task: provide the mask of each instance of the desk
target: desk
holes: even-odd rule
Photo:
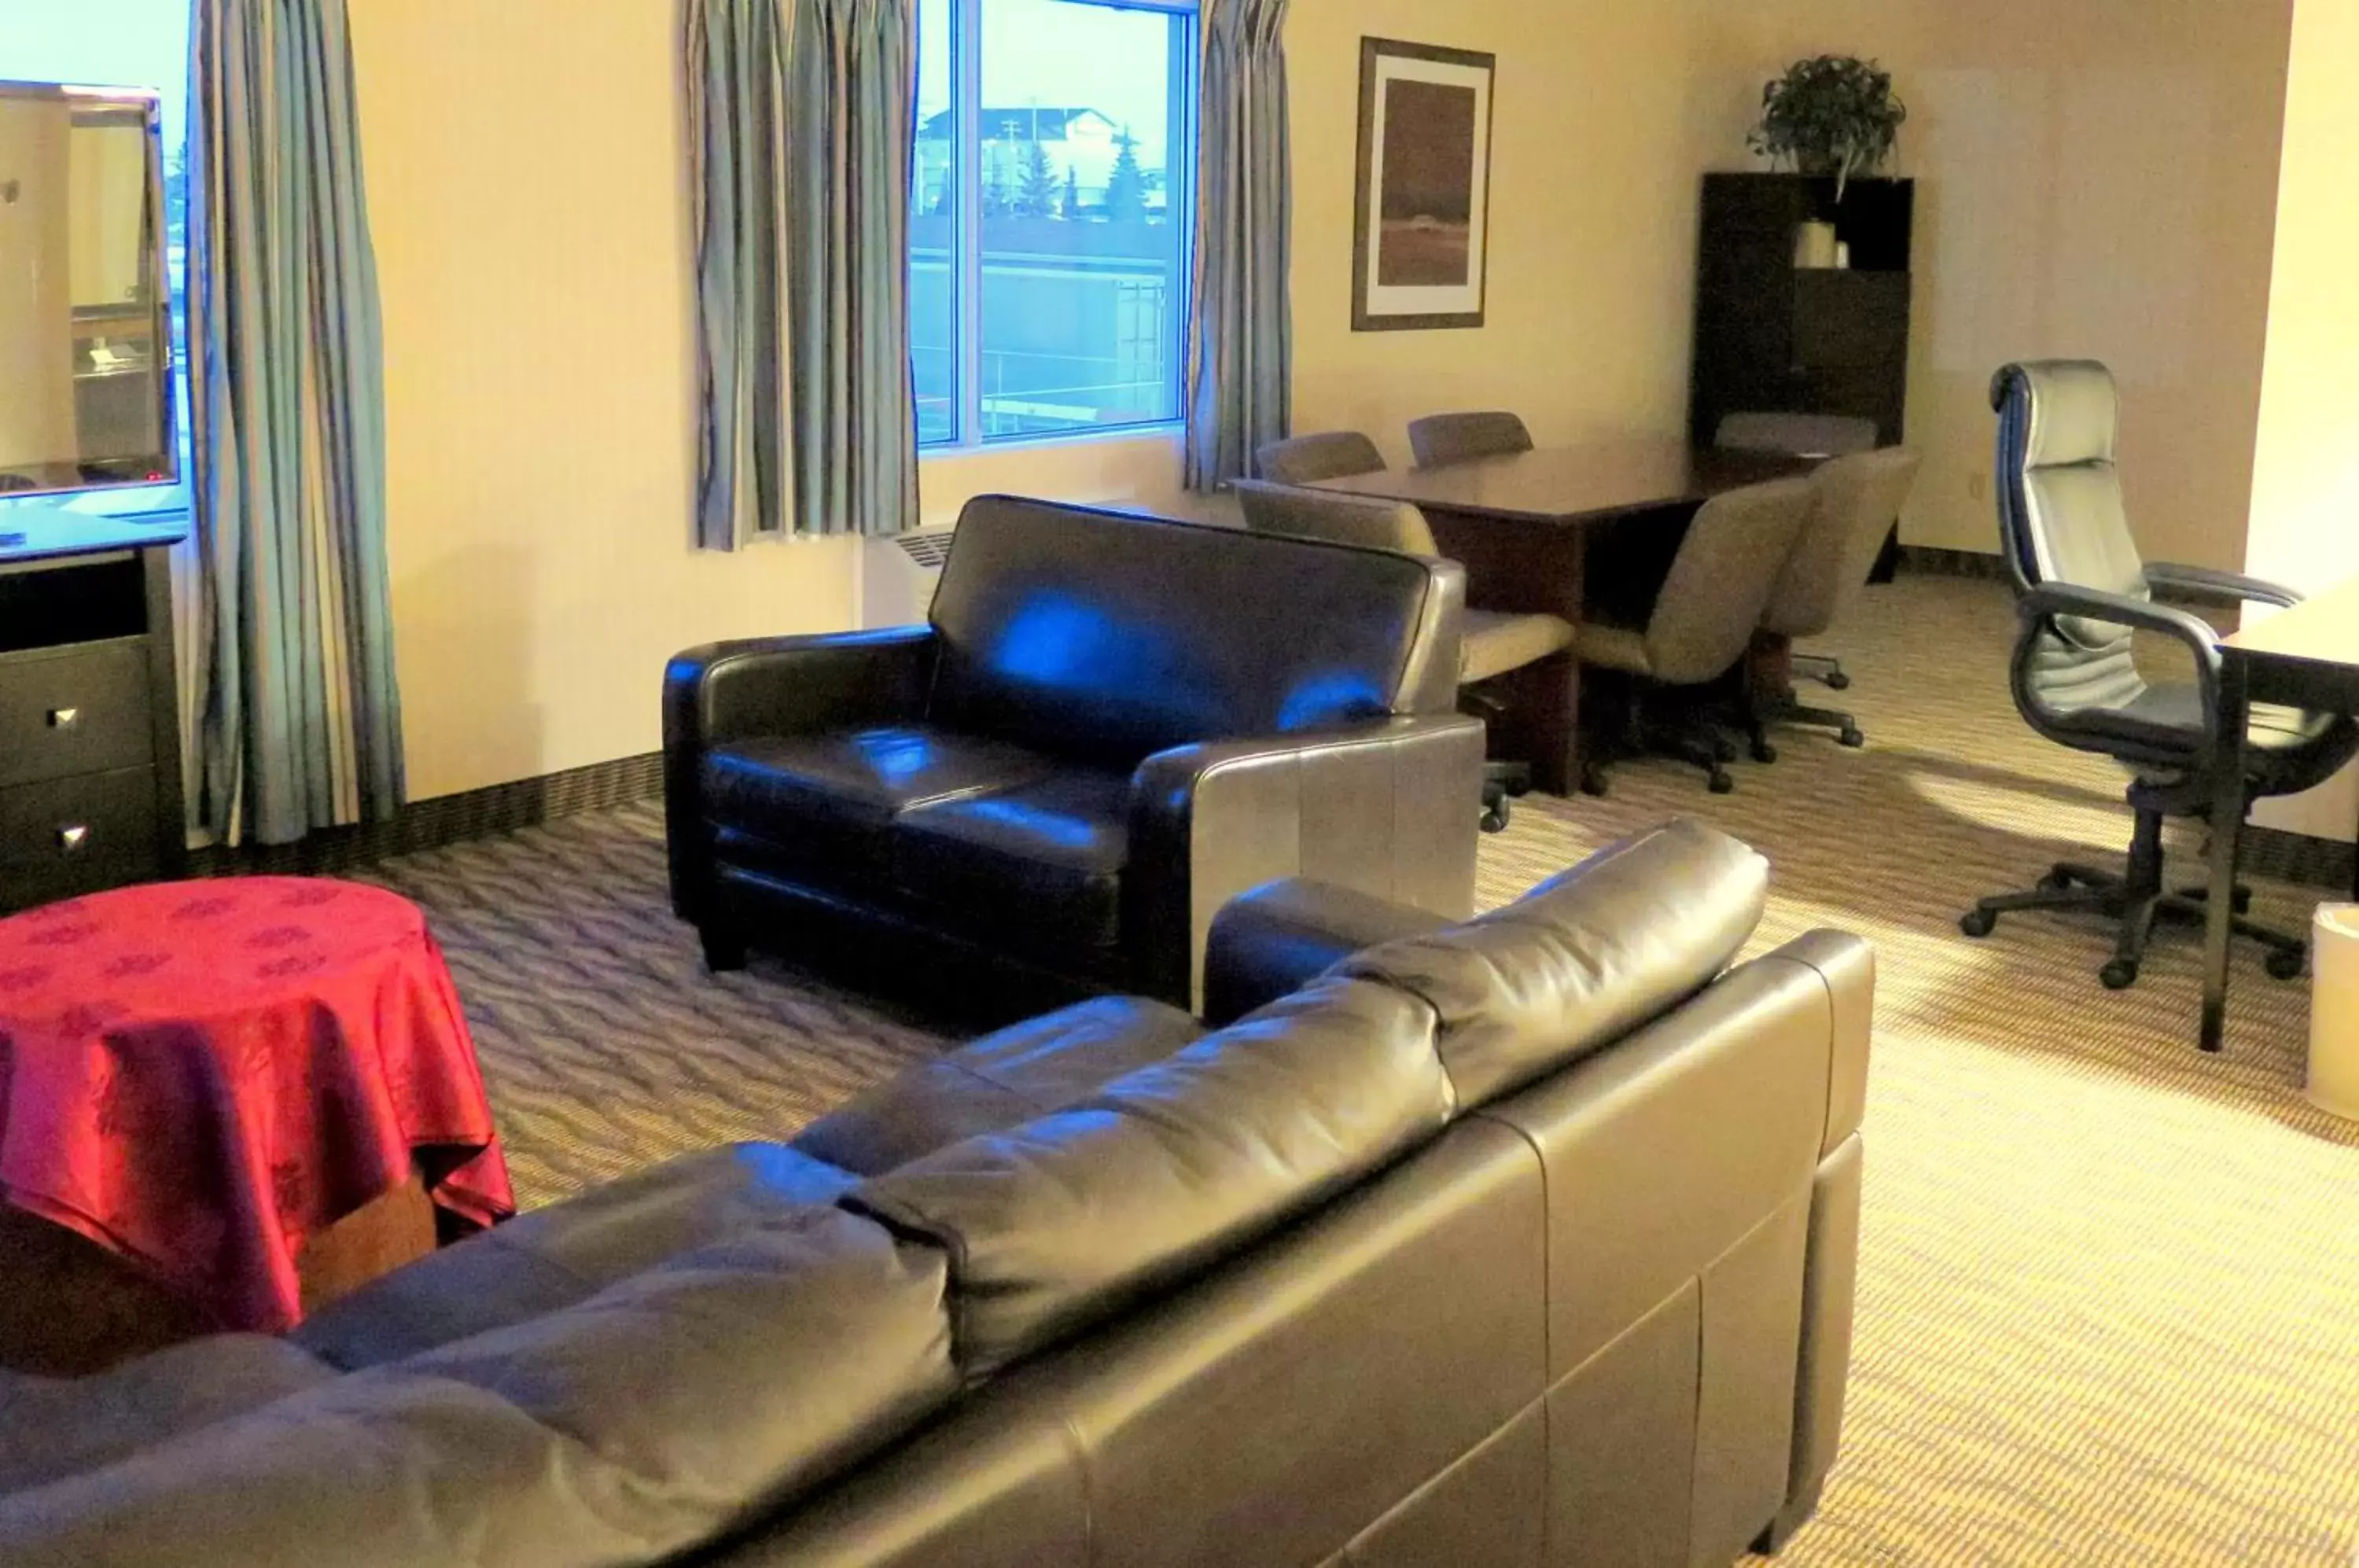
[[[1548,613],[1579,625],[1583,619],[1589,546],[1603,524],[1681,529],[1700,504],[1744,485],[1809,472],[1816,463],[1790,456],[1692,447],[1682,439],[1625,441],[1516,453],[1435,468],[1375,473],[1318,482],[1317,488],[1413,503],[1424,512],[1444,554],[1464,565],[1471,607],[1514,613]],[[1570,794],[1578,778],[1579,659],[1571,652],[1512,674],[1518,751],[1531,761],[1537,786],[1551,793]]]
[[[2232,933],[2230,922],[2237,851],[2248,802],[2245,798],[2245,746],[2251,705],[2257,702],[2288,704],[2321,712],[2359,713],[2359,580],[2354,580],[2230,636],[2221,643],[2220,702],[2221,755],[2215,759],[2201,1042],[2207,1052],[2222,1049]]]
[[[43,501],[0,506],[0,912],[175,872],[183,855],[183,805],[168,551],[188,532],[185,518],[139,519],[89,516]]]

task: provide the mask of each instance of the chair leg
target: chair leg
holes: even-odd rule
[[[1796,674],[1820,681],[1831,689],[1839,691],[1848,689],[1852,680],[1843,670],[1840,660],[1829,656],[1803,654],[1796,654],[1791,657],[1791,667]]]
[[[701,926],[699,932],[703,957],[708,970],[715,974],[741,971],[747,967],[749,960],[748,946],[743,936],[716,923]]]

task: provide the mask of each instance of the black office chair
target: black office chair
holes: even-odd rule
[[[2217,738],[2220,655],[2214,630],[2189,611],[2154,602],[2155,590],[2216,601],[2293,604],[2299,594],[2252,578],[2208,569],[2141,562],[2128,528],[2114,463],[2118,399],[2110,372],[2095,362],[2053,361],[2012,365],[1999,371],[1991,394],[1999,417],[1996,449],[1999,530],[2020,614],[2010,681],[2017,709],[2035,731],[2061,745],[2114,757],[2135,773],[2127,796],[2136,818],[2125,871],[2119,875],[2071,863],[2056,865],[2035,889],[1982,899],[1960,922],[1967,936],[1987,936],[2003,912],[2084,909],[2119,921],[2114,956],[2099,971],[2102,984],[2115,990],[2134,984],[2157,919],[2202,920],[2202,890],[2166,892],[2161,833],[2166,817],[2204,814],[2213,789],[2209,771]],[[2359,724],[2326,715],[2265,706],[2254,709],[2246,754],[2248,799],[2295,793],[2321,783],[2359,752]],[[2194,660],[2193,682],[2149,683],[2135,665],[2132,637],[2137,629],[2163,635],[2184,646]],[[2305,942],[2238,916],[2233,929],[2268,948],[2267,972],[2284,980],[2302,970]]]

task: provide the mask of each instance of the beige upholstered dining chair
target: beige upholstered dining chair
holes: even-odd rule
[[[1879,433],[1875,420],[1855,416],[1784,411],[1738,411],[1724,415],[1714,430],[1713,444],[1716,449],[1785,454],[1811,459],[1828,459],[1868,452],[1877,447]],[[1797,673],[1806,673],[1840,691],[1851,683],[1839,660],[1827,656],[1804,655],[1794,658],[1792,667]],[[1886,519],[1887,534],[1897,515]]]
[[[1300,485],[1322,480],[1385,471],[1386,464],[1381,452],[1368,436],[1356,431],[1332,431],[1301,435],[1264,444],[1255,455],[1259,478],[1277,485]]]
[[[1438,414],[1419,419],[1408,425],[1408,433],[1416,463],[1420,467],[1434,467],[1486,457],[1531,451],[1535,443],[1520,417],[1509,411],[1478,411]]]
[[[1788,640],[1822,635],[1847,613],[1864,586],[1885,539],[1906,501],[1922,463],[1919,454],[1907,448],[1893,447],[1854,453],[1826,463],[1811,478],[1817,499],[1812,512],[1776,582],[1761,622],[1762,632]],[[1788,688],[1781,703],[1751,713],[1754,758],[1765,762],[1776,760],[1764,731],[1768,724],[1802,724],[1833,727],[1845,746],[1863,746],[1864,736],[1849,713],[1802,705]]]
[[[1248,529],[1430,557],[1441,552],[1419,508],[1408,503],[1241,479],[1235,485]],[[1464,690],[1562,653],[1575,642],[1574,626],[1559,616],[1542,614],[1515,614],[1468,609],[1464,614],[1460,673],[1462,704],[1489,719],[1505,711],[1504,705]],[[1508,798],[1528,791],[1528,762],[1486,763],[1483,824],[1487,832],[1504,831],[1509,817]]]
[[[1810,478],[1792,478],[1749,486],[1712,498],[1695,514],[1645,626],[1639,628],[1589,622],[1580,628],[1577,646],[1583,674],[1582,789],[1603,795],[1608,748],[1631,749],[1631,737],[1702,767],[1713,793],[1726,793],[1734,787],[1706,706],[1745,657],[1779,575],[1813,509],[1817,493]],[[1674,724],[1639,716],[1642,696],[1685,707],[1687,722]],[[1599,672],[1613,672],[1607,681],[1592,681]]]

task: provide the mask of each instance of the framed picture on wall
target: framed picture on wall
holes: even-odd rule
[[[1484,321],[1494,55],[1364,37],[1362,54],[1353,300],[1354,331],[1479,328]]]

